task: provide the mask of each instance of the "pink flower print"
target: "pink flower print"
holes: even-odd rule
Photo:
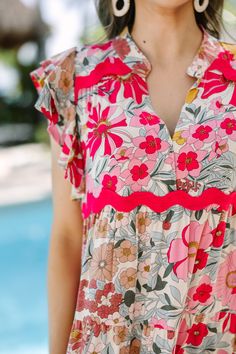
[[[177,168],[177,172],[178,178],[184,178],[190,175],[194,177],[198,177],[200,173],[201,169],[201,161],[203,160],[207,153],[207,151],[202,150],[198,151],[194,151],[189,145],[185,145],[180,151],[178,155],[178,153],[176,153]]]
[[[216,115],[225,111],[225,108],[223,102],[222,104],[222,99],[220,95],[219,97],[212,99],[211,103],[209,107],[212,111],[213,109],[214,115]]]
[[[143,162],[139,159],[133,158],[130,162],[127,169],[125,170],[121,173],[121,177],[125,179],[124,184],[129,185],[133,191],[136,191],[141,190],[142,185],[143,186],[147,186],[150,180],[150,174],[156,162],[157,161],[152,161],[150,160]]]
[[[216,123],[215,121],[204,124],[196,124],[192,126],[190,126],[190,128],[186,130],[182,133],[182,137],[187,139],[188,144],[193,144],[196,150],[197,150],[201,149],[204,145],[206,143],[213,141],[215,138],[215,133],[214,128],[216,127]]]
[[[134,304],[133,302],[129,308],[129,316],[132,321],[133,319],[141,316],[142,315],[143,305],[141,302],[134,302]]]
[[[230,308],[230,310],[236,311],[236,250],[230,252],[224,262],[220,265],[215,286],[217,296],[221,301],[222,305]]]
[[[181,320],[180,319],[179,327],[175,330],[178,331],[177,341],[175,346],[173,349],[172,354],[184,354],[184,349],[183,351],[182,347],[184,344],[188,335],[187,330],[188,329],[186,320],[183,316]]]
[[[226,228],[226,222],[224,221],[220,221],[216,228],[211,231],[211,232],[213,236],[213,240],[212,245],[217,248],[222,246],[224,239],[225,232]]]
[[[147,259],[139,263],[138,267],[139,271],[141,274],[142,278],[147,279],[148,277],[148,276],[150,269],[150,264],[148,260]]]
[[[89,119],[87,122],[87,127],[90,129],[88,133],[88,141],[87,146],[90,150],[90,154],[93,159],[96,152],[103,143],[103,155],[110,155],[115,148],[119,147],[123,144],[123,140],[118,133],[116,135],[116,129],[119,127],[123,127],[127,126],[126,119],[122,116],[114,118],[114,111],[116,108],[107,107],[101,111],[101,104],[99,101],[97,107],[93,107],[92,111],[89,115]]]
[[[211,151],[208,158],[209,160],[209,161],[216,157],[218,158],[219,157],[225,152],[228,151],[229,147],[226,139],[223,139],[219,138],[218,141],[214,142],[212,145]]]
[[[207,220],[205,224],[201,224],[196,221],[193,221],[185,227],[182,232],[182,238],[179,238],[172,240],[169,248],[167,254],[169,263],[174,263],[173,270],[177,277],[186,281],[189,273],[195,273],[199,267],[201,270],[206,264],[207,255],[204,251],[212,242],[211,229]]]
[[[90,343],[89,348],[88,346],[87,352],[88,354],[92,354],[102,352],[103,348],[104,350],[105,345],[102,343],[95,343],[97,344]]]
[[[125,161],[130,159],[130,155],[131,156],[134,149],[133,147],[130,147],[123,145],[121,147],[117,149],[113,155],[111,155],[111,158],[113,158],[114,160],[111,159],[111,162],[110,161],[109,165],[112,166],[117,163],[117,161],[125,162]],[[114,161],[115,160],[115,163]]]
[[[224,137],[227,135],[231,140],[236,141],[236,121],[235,117],[233,113],[229,113],[225,119],[220,124],[219,136]]]
[[[109,189],[117,192],[121,189],[123,188],[123,182],[116,176],[119,176],[121,169],[119,165],[115,164],[114,165],[115,167],[113,168],[111,172],[104,171],[100,174],[99,179],[99,183],[102,188],[100,189]]]
[[[158,328],[167,330],[172,331],[174,330],[174,328],[167,325],[167,324],[166,320],[162,319],[157,319],[156,317],[152,317],[150,323],[154,328]]]
[[[119,228],[123,226],[124,227],[128,225],[129,223],[129,219],[126,213],[122,212],[119,212],[117,211],[114,217],[115,221],[115,224],[117,228]]]
[[[157,157],[158,152],[160,152],[164,151],[169,147],[169,143],[165,141],[160,139],[161,138],[154,136],[156,135],[154,131],[152,129],[152,135],[150,130],[147,135],[144,137],[137,136],[139,137],[137,137],[132,140],[133,144],[138,147],[134,155],[135,157],[140,158],[138,157],[149,155],[147,156],[151,159],[156,159]]]
[[[187,307],[191,309],[195,312],[195,307],[199,304],[209,305],[212,301],[212,292],[213,288],[211,284],[211,280],[208,275],[204,275],[201,279],[198,285],[190,288],[188,292],[187,299]]]
[[[201,98],[205,99],[211,96],[211,95],[225,91],[229,88],[232,91],[229,103],[230,104],[236,105],[236,89],[235,85],[236,77],[236,71],[231,62],[233,58],[230,53],[224,52],[226,53],[219,53],[218,57],[214,60],[205,72],[203,77],[200,82],[199,87],[203,87],[203,92]]]
[[[122,317],[118,311],[116,312],[115,312],[111,314],[109,314],[107,319],[105,319],[104,323],[107,325],[114,326],[118,324],[121,325],[125,325],[125,320],[123,316]]]
[[[159,124],[160,120],[157,116],[146,111],[143,111],[143,108],[138,108],[133,110],[134,115],[133,116],[130,120],[130,126],[135,127],[144,127],[142,126],[149,127],[154,127],[154,125],[156,130],[157,128],[157,132],[158,132],[160,128],[158,124]]]
[[[220,311],[210,318],[212,319],[211,320],[219,322],[217,321],[224,319],[223,323],[222,324],[222,331],[223,333],[228,331],[231,333],[236,334],[236,314],[231,313],[226,311]]]

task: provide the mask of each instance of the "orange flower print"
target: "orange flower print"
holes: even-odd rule
[[[61,75],[58,86],[62,90],[64,94],[68,94],[71,89],[73,86],[73,75],[71,73],[67,72],[62,72]]]
[[[139,354],[140,352],[140,347],[141,343],[139,339],[135,338],[131,341],[131,344],[127,346],[121,348],[119,352],[119,354]]]
[[[123,342],[126,341],[128,333],[128,328],[124,326],[116,326],[115,328],[114,326],[114,331],[115,335],[113,336],[114,342],[118,345]]]
[[[99,220],[96,230],[95,235],[96,233],[96,238],[102,238],[106,237],[109,229],[108,218],[104,218],[100,220]]]
[[[114,265],[112,261],[113,259],[113,244],[109,243],[110,244],[103,244],[97,248],[94,249],[90,265],[91,277],[95,278],[95,279],[103,281],[108,280],[112,280],[112,271],[113,265]]]
[[[117,258],[118,258],[121,263],[128,262],[126,261],[131,261],[135,260],[137,251],[137,246],[132,244],[129,240],[125,240],[121,242],[120,246],[116,251]]]
[[[74,61],[75,53],[71,53],[67,58],[65,58],[61,65],[61,69],[65,70],[69,72],[73,72],[74,65]]]
[[[149,217],[147,217],[145,212],[139,212],[137,215],[138,228],[138,232],[140,233],[144,233],[146,231],[146,227],[150,225],[151,223],[151,221]]]
[[[72,106],[68,107],[67,107],[63,109],[62,110],[62,115],[69,121],[73,121],[75,118],[76,113],[74,107]]]
[[[136,270],[134,268],[130,267],[129,268],[121,272],[120,277],[120,281],[121,285],[128,289],[128,288],[133,287],[135,286],[136,282]]]

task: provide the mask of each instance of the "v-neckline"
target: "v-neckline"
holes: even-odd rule
[[[190,92],[199,85],[199,82],[208,66],[210,65],[212,59],[214,58],[215,52],[220,51],[219,47],[220,47],[218,39],[209,34],[202,25],[200,28],[202,32],[202,39],[199,47],[194,56],[192,61],[186,70],[186,74],[197,79],[195,81],[189,88],[186,93],[183,105],[181,107],[180,113],[172,135],[164,119],[159,116],[153,106],[151,97],[148,85],[147,78],[153,68],[150,61],[140,48],[136,42],[133,38],[129,30],[128,26],[125,27],[119,36],[126,39],[132,50],[133,49],[132,55],[135,54],[141,62],[145,65],[146,69],[143,76],[146,87],[146,93],[147,91],[146,99],[150,108],[152,115],[159,119],[159,124],[162,124],[166,132],[170,145],[173,146],[175,137],[177,132],[178,132],[181,121],[182,114],[184,113],[185,109],[187,103],[186,100]]]

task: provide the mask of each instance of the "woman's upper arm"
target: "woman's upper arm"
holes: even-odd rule
[[[77,235],[82,233],[82,229],[83,221],[81,210],[81,200],[77,200],[75,201],[70,198],[71,194],[71,185],[69,181],[64,178],[64,172],[62,168],[58,165],[58,160],[60,153],[61,147],[56,143],[54,139],[50,135],[51,154],[51,172],[52,190],[53,212],[53,231],[57,234],[69,238],[73,238],[75,233]]]

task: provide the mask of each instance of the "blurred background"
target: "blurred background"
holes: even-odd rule
[[[46,273],[50,227],[52,215],[50,167],[50,149],[49,138],[46,128],[46,119],[33,108],[37,95],[29,76],[29,72],[38,66],[40,60],[74,46],[94,42],[105,34],[97,18],[93,0],[0,0],[0,160],[1,164],[0,173],[0,332],[0,354],[47,354],[47,318],[46,289]],[[224,15],[225,27],[236,39],[236,0],[228,0],[225,6]],[[222,38],[233,41],[226,32],[222,32]]]

